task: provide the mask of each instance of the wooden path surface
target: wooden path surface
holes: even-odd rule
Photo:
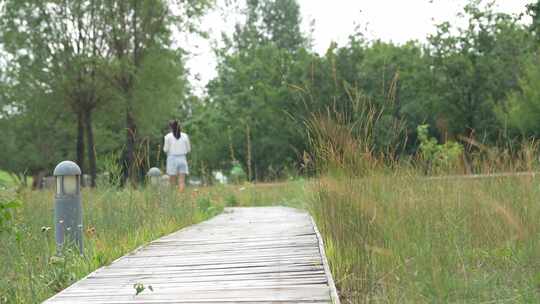
[[[296,209],[281,207],[265,207],[261,208],[228,208],[220,215],[208,221],[184,229],[155,241],[117,260],[110,265],[100,269],[43,303],[243,303],[339,303],[333,280],[329,271],[319,233],[310,215]],[[138,282],[147,288],[137,296],[134,286]],[[148,286],[152,286],[153,291],[148,290]]]

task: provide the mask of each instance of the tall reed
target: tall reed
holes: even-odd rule
[[[445,178],[433,179],[426,177],[421,157],[408,161],[397,160],[393,151],[377,151],[374,146],[375,129],[382,116],[382,108],[365,101],[360,112],[344,113],[330,109],[325,113],[314,114],[306,123],[310,131],[313,149],[321,178],[315,183],[309,207],[323,235],[332,272],[344,303],[540,303],[540,249],[538,237],[540,230],[540,206],[537,201],[540,194],[540,181],[533,176],[490,177],[477,179],[461,178]],[[480,152],[471,159],[480,172],[538,170],[536,143],[528,143],[518,151]],[[402,129],[399,124],[395,124],[396,137]]]

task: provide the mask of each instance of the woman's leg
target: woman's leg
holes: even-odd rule
[[[169,179],[170,185],[174,187],[176,186],[176,182],[177,176],[171,175],[169,175]]]
[[[185,186],[185,174],[181,173],[179,173],[178,178],[178,188],[180,192],[184,192]]]

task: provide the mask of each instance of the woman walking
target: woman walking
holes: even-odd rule
[[[169,121],[169,126],[171,130],[164,138],[164,144],[163,149],[167,156],[166,172],[170,179],[172,185],[178,185],[178,190],[183,193],[185,186],[185,177],[189,172],[187,160],[187,154],[191,151],[191,147],[188,135],[181,131],[181,126],[177,120]]]

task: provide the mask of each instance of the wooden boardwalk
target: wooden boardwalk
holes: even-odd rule
[[[283,207],[265,207],[261,208],[228,208],[220,215],[208,221],[184,229],[155,241],[117,260],[110,265],[100,269],[43,303],[243,303],[339,303],[332,278],[327,265],[321,238],[310,215],[302,211]],[[140,283],[147,288],[137,296],[134,285]],[[152,286],[153,291],[148,290],[148,286]]]

